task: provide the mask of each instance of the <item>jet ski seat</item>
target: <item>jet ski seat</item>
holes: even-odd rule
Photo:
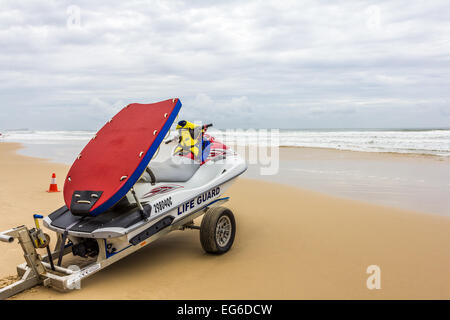
[[[189,180],[197,171],[200,167],[200,164],[193,161],[193,160],[183,157],[176,157],[178,158],[176,162],[170,158],[162,162],[151,162],[144,173],[141,179],[147,182],[155,183],[160,182],[185,182]]]

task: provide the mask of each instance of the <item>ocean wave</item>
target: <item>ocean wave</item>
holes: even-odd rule
[[[273,131],[269,129],[265,130],[221,130],[213,129],[208,132],[226,144],[235,145],[269,145],[273,143],[280,146],[289,147],[308,147],[370,152],[380,152],[403,153],[424,154],[442,156],[450,156],[450,130],[444,129],[415,130],[411,129],[387,130],[277,130]],[[21,142],[32,144],[57,144],[87,143],[94,135],[95,131],[45,131],[20,130],[16,131],[7,131],[3,133],[3,141]],[[174,131],[169,135],[173,137]]]
[[[355,151],[427,154],[441,156],[450,156],[450,130],[401,130],[387,130],[383,131],[379,130],[370,131],[366,130],[350,130],[346,131],[342,130],[331,130],[327,131],[321,130],[281,130],[273,132],[269,130],[265,131],[256,131],[236,130],[218,131],[214,134],[231,144],[252,144],[269,145],[274,142],[280,146],[289,147],[303,147],[326,148]]]
[[[37,142],[49,142],[49,143],[57,141],[89,141],[93,136],[96,133],[92,131],[41,131],[22,130],[18,131],[7,131],[3,133],[5,140],[16,142],[26,142],[30,143]]]

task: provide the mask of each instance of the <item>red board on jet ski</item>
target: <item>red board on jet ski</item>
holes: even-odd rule
[[[233,246],[236,227],[233,211],[222,205],[230,199],[224,195],[235,179],[248,168],[243,158],[231,149],[204,132],[212,125],[199,126],[184,120],[179,122],[177,128],[179,134],[169,140],[168,132],[181,107],[181,103],[177,98],[153,104],[131,104],[121,111],[97,133],[84,149],[71,168],[65,181],[64,196],[66,204],[45,217],[37,214],[33,215],[36,227],[30,228],[23,226],[0,232],[0,241],[10,243],[18,239],[27,261],[17,266],[18,281],[0,289],[0,301],[39,284],[65,291],[79,287],[80,281],[154,242],[161,237],[173,231],[184,230],[199,230],[201,245],[205,252],[213,254],[224,254]],[[43,225],[56,233],[57,243],[53,252],[50,248],[50,237],[40,227],[38,219],[43,219]],[[38,254],[36,249],[47,249],[47,255]],[[200,226],[195,226],[194,221],[203,215]],[[74,272],[73,266],[79,268],[80,272]],[[152,159],[156,153],[160,154],[157,159]],[[193,161],[186,158],[190,154]]]
[[[130,191],[142,174],[157,150],[160,144],[168,132],[181,107],[180,99],[171,99],[151,104],[131,104],[124,108],[105,125],[92,139],[85,147],[72,166],[66,178],[64,186],[64,199],[67,206],[74,215],[97,215],[108,210]]]

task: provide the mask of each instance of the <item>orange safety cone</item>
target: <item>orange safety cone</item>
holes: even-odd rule
[[[61,192],[58,189],[56,181],[56,175],[54,172],[52,175],[50,186],[48,191],[46,191],[50,193],[57,192]]]

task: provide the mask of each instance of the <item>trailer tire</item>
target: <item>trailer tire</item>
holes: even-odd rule
[[[200,242],[205,252],[213,254],[223,254],[230,250],[233,244],[236,231],[236,225],[234,216],[231,210],[225,207],[218,206],[208,209],[202,220],[200,230]]]

